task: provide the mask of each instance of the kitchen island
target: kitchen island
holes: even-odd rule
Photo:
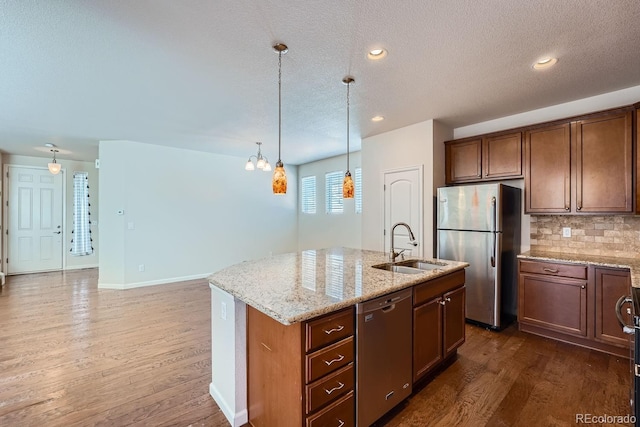
[[[344,332],[341,324],[335,328],[343,334],[353,329],[353,309],[356,304],[400,290],[412,287],[426,307],[436,307],[438,314],[446,310],[446,302],[452,299],[444,296],[451,286],[463,287],[466,263],[446,260],[430,260],[436,268],[409,274],[387,271],[372,266],[389,262],[386,254],[381,252],[344,248],[333,248],[284,254],[238,264],[222,270],[209,277],[212,294],[212,380],[210,392],[231,424],[236,427],[243,424],[268,405],[258,402],[247,410],[247,360],[249,360],[249,379],[254,387],[262,388],[267,395],[284,394],[283,384],[256,384],[252,379],[265,378],[274,373],[251,373],[251,367],[265,363],[255,349],[251,349],[252,342],[261,344],[271,355],[283,350],[272,347],[256,334],[271,334],[274,342],[289,348],[290,354],[298,354],[286,369],[291,375],[271,379],[275,382],[287,381],[292,377],[304,388],[305,380],[298,362],[313,360],[312,351],[316,351],[311,337],[314,323],[331,325],[336,320],[351,322]],[[300,425],[300,415],[303,399],[308,405],[311,398],[298,386],[297,398],[280,404],[295,408],[294,420],[281,424]],[[337,346],[353,346],[354,337],[347,336],[341,342],[328,345],[326,352]],[[459,308],[464,306],[464,292],[451,295]],[[414,316],[433,312],[422,307],[414,308]],[[449,323],[464,323],[464,311],[462,316]],[[342,399],[353,399],[353,394],[346,394]],[[459,341],[451,347],[454,353]],[[460,293],[462,299],[455,300]],[[272,402],[267,406],[277,405]]]

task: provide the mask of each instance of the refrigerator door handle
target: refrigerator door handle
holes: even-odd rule
[[[493,246],[491,258],[490,257],[491,266],[494,267],[496,266],[496,262],[495,258],[496,254],[496,243],[497,237],[496,233],[497,225],[497,216],[496,197],[492,197],[491,201],[493,214],[493,227],[492,231],[493,237]]]

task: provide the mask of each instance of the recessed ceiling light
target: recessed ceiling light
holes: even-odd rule
[[[376,49],[371,49],[367,54],[368,59],[377,60],[384,58],[387,54],[387,50],[380,48],[374,48]]]
[[[546,69],[551,67],[558,62],[558,58],[546,57],[539,60],[533,64],[533,68],[537,70],[539,70]]]
[[[54,148],[55,146],[55,144],[50,143],[46,143],[45,146],[49,148]]]
[[[375,122],[379,122],[384,120],[384,117],[379,115],[377,116],[375,116],[371,118],[371,121]]]

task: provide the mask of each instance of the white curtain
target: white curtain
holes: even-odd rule
[[[71,255],[78,256],[91,255],[93,252],[90,223],[90,208],[89,197],[88,172],[74,172],[73,179],[73,197],[74,201],[73,208],[73,226],[71,246]]]

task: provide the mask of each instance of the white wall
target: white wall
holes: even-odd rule
[[[434,204],[435,188],[444,184],[444,153],[443,142],[452,138],[452,132],[445,126],[433,120],[428,120],[416,124],[367,138],[362,140],[361,158],[363,173],[362,248],[381,251],[384,247],[383,225],[384,207],[383,172],[389,170],[422,165],[424,169],[423,196],[423,236],[416,236],[423,248],[423,256],[433,257],[434,235]]]
[[[346,170],[346,154],[298,166],[299,179],[309,176],[316,176],[316,214],[305,214],[300,212],[301,193],[298,194],[298,250],[325,248],[335,246],[340,246],[356,248],[361,248],[361,214],[355,214],[355,199],[344,200],[344,212],[340,214],[326,214],[325,179],[325,173]],[[355,180],[355,169],[361,166],[361,152],[350,153],[350,170]],[[363,187],[366,179],[363,172]]]
[[[94,162],[77,161],[61,159],[57,159],[65,173],[65,188],[66,200],[65,207],[66,211],[65,220],[64,241],[66,246],[64,257],[64,269],[76,269],[97,267],[99,262],[99,245],[100,241],[98,227],[92,223],[97,222],[99,226],[99,185],[98,172],[95,168]],[[90,209],[92,226],[91,227],[91,234],[93,242],[94,253],[86,256],[73,256],[69,254],[70,244],[72,239],[73,221],[73,172],[88,172],[89,191],[91,208]],[[18,166],[33,166],[46,168],[51,159],[47,158],[26,156],[8,155],[4,154],[4,164]]]
[[[4,156],[2,152],[0,152],[0,227],[4,224],[3,219],[4,210],[1,206],[5,206],[4,191],[3,181],[4,175],[1,171],[4,171]],[[3,244],[3,239],[4,233],[1,227],[0,230],[0,272],[5,272],[5,266],[3,254],[4,245]]]
[[[273,196],[271,188],[271,173],[244,170],[245,158],[234,157],[126,141],[101,141],[99,146],[101,190],[100,209],[101,248],[99,287],[127,288],[204,277],[221,268],[243,261],[297,250],[297,167],[285,165],[288,179],[288,190],[285,196]],[[144,265],[144,272],[139,271],[139,265]],[[118,210],[124,210],[124,215],[118,215]]]
[[[635,86],[617,91],[556,105],[479,123],[454,129],[454,139],[458,139],[503,130],[570,117],[633,104],[640,101],[640,86]]]

